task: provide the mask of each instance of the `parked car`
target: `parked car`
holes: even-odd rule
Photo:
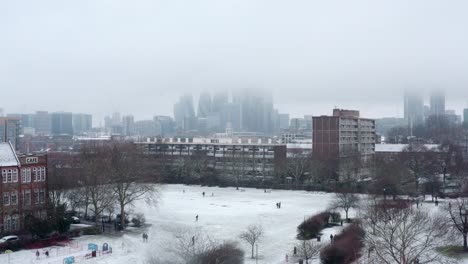
[[[79,220],[81,219],[75,216],[72,216],[71,218],[72,224],[78,224],[82,221]]]
[[[1,238],[0,241],[0,246],[1,244],[5,244],[12,243],[10,244],[18,243],[19,241],[19,237],[15,235],[9,235],[11,236],[6,236]]]

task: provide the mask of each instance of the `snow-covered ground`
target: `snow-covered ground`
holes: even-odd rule
[[[332,194],[307,192],[303,191],[286,191],[276,190],[266,193],[262,190],[254,189],[241,189],[175,185],[166,185],[161,190],[161,195],[157,205],[149,205],[142,201],[137,204],[133,210],[145,214],[146,222],[151,225],[147,230],[134,230],[122,236],[85,236],[75,240],[78,244],[75,248],[71,247],[49,249],[50,257],[46,258],[42,253],[40,259],[36,260],[35,251],[24,250],[6,255],[0,255],[0,263],[8,263],[8,256],[11,263],[37,263],[44,264],[63,263],[63,259],[67,256],[76,256],[77,263],[118,264],[143,264],[149,256],[161,257],[166,255],[174,248],[174,233],[180,230],[198,231],[220,241],[229,240],[239,240],[238,236],[248,225],[259,223],[264,227],[265,235],[259,246],[259,264],[275,264],[284,263],[285,255],[291,253],[294,246],[297,242],[295,238],[297,225],[306,217],[326,209],[334,195]],[[100,246],[107,242],[112,248],[114,253],[104,255],[96,259],[86,260],[82,257],[87,253],[87,243],[94,243]],[[332,229],[325,229],[322,243],[328,243],[330,233],[336,234],[340,232],[340,226]],[[246,264],[252,264],[256,261],[248,259],[250,250],[248,245],[239,241],[246,253]],[[141,237],[142,232],[147,232],[149,236],[149,243],[143,243]],[[277,209],[275,204],[281,201],[281,209]],[[195,221],[195,215],[199,215],[199,221]],[[203,192],[207,193],[205,197],[201,196]]]

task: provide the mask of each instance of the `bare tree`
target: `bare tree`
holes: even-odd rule
[[[434,153],[422,144],[411,144],[400,153],[400,160],[406,167],[413,177],[412,181],[415,185],[415,190],[416,194],[419,193],[419,181],[428,174],[434,173]]]
[[[314,242],[310,240],[302,240],[301,242],[297,244],[297,252],[298,256],[304,259],[305,259],[305,263],[308,264],[308,261],[311,260],[317,259],[319,257],[321,249],[322,249],[322,244]]]
[[[447,210],[449,214],[452,226],[457,231],[463,236],[463,249],[466,253],[468,250],[468,245],[467,241],[468,233],[468,198],[464,197],[456,199],[448,204]]]
[[[92,205],[91,210],[94,214],[96,226],[100,223],[100,217],[104,210],[114,201],[114,197],[112,191],[108,186],[109,182],[109,162],[106,147],[91,145],[83,147],[80,156],[80,165],[82,173],[83,183],[85,191],[84,192],[88,199],[90,204]]]
[[[353,193],[343,191],[335,194],[335,198],[331,204],[330,206],[332,209],[336,209],[340,208],[344,210],[345,212],[346,218],[348,221],[348,213],[351,208],[355,208],[358,207],[359,203],[359,196]]]
[[[262,226],[258,224],[254,224],[247,227],[246,231],[242,232],[239,237],[242,240],[248,243],[251,247],[251,258],[254,259],[255,257],[254,252],[254,248],[256,244],[260,241],[264,234],[264,232]]]
[[[188,229],[180,229],[175,231],[175,240],[174,253],[182,259],[187,264],[198,256],[213,249],[216,243],[216,241],[209,236],[204,234],[198,230],[197,231]]]
[[[305,155],[301,150],[296,150],[291,153],[291,154],[292,155],[287,158],[286,165],[286,169],[287,175],[293,178],[296,185],[296,186],[300,184],[304,179],[309,172],[309,168],[311,163],[310,161],[311,159],[309,155]]]
[[[180,228],[175,230],[174,233],[175,238],[166,251],[175,254],[172,256],[166,256],[166,258],[170,258],[170,260],[157,258],[151,254],[147,264],[161,264],[165,263],[178,264],[244,264],[244,253],[238,246],[236,242],[226,241],[220,243],[204,233],[200,230],[184,229]]]
[[[445,263],[444,257],[437,253],[436,248],[446,244],[446,235],[449,229],[448,223],[444,217],[440,215],[432,215],[426,212],[412,207],[406,203],[403,207],[401,203],[395,206],[389,206],[390,201],[383,202],[378,200],[375,200],[365,205],[361,214],[362,226],[366,230],[365,241],[368,251],[368,255],[369,263],[401,264],[426,263]]]
[[[155,191],[156,191],[154,184],[143,182],[144,176],[141,160],[141,156],[133,144],[115,144],[110,151],[110,177],[111,189],[120,208],[120,214],[121,226],[125,227],[125,208],[137,201],[142,199],[153,200]]]

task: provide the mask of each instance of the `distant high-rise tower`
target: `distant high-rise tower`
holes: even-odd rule
[[[19,139],[21,127],[21,120],[20,118],[12,117],[0,117],[0,142],[11,142],[12,146],[16,149],[19,149]]]
[[[200,95],[198,103],[198,109],[197,116],[200,118],[204,118],[208,116],[211,113],[212,109],[212,104],[211,97],[210,93],[206,92],[204,92],[200,94]]]
[[[193,129],[195,126],[195,114],[193,102],[193,98],[191,94],[185,94],[184,96],[180,97],[179,101],[174,105],[174,117],[177,127],[184,130],[185,131]]]
[[[433,115],[437,116],[441,116],[445,115],[445,96],[444,92],[440,91],[436,91],[438,92],[433,92],[430,97],[430,114]]]
[[[211,108],[213,113],[220,113],[225,105],[228,104],[229,100],[229,93],[226,91],[219,91],[214,94],[212,102],[212,106]]]
[[[37,111],[35,114],[34,119],[34,123],[35,133],[38,135],[47,136],[51,134],[51,115],[46,111]]]
[[[264,90],[251,90],[245,89],[238,92],[234,97],[234,103],[238,103],[240,106],[240,125],[241,131],[252,132],[256,132],[271,133],[273,130],[273,126],[274,112],[272,96],[268,91]]]
[[[409,92],[405,92],[404,101],[404,116],[407,121],[411,132],[415,126],[420,125],[424,123],[424,102],[422,96],[418,94]]]
[[[73,117],[73,130],[75,134],[81,134],[89,132],[92,130],[92,115],[88,114],[73,114],[72,119]]]
[[[135,124],[133,115],[126,115],[122,117],[123,133],[123,135],[128,136],[133,136],[135,133],[135,128],[134,126]]]
[[[68,112],[55,112],[51,114],[52,134],[55,135],[73,135],[73,122],[72,113]]]

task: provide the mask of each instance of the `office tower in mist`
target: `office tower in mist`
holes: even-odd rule
[[[289,129],[290,119],[290,118],[289,114],[281,113],[279,115],[279,126],[281,130]]]
[[[51,115],[46,111],[37,111],[34,116],[34,126],[36,135],[45,136],[50,135],[51,133]]]
[[[441,116],[445,115],[445,95],[443,91],[436,91],[430,94],[430,114],[433,115],[437,116]]]
[[[191,130],[195,128],[195,122],[196,124],[194,106],[193,102],[193,98],[191,94],[186,94],[182,96],[181,96],[179,100],[174,106],[174,116],[177,127],[185,131]]]
[[[51,114],[51,131],[53,135],[73,135],[73,117],[72,113],[68,112],[55,112]]]
[[[17,150],[19,149],[19,139],[21,127],[21,119],[16,117],[0,117],[0,142],[11,142],[12,146]]]
[[[153,117],[154,122],[160,127],[161,135],[161,136],[165,137],[174,135],[175,131],[175,123],[173,118],[169,116],[162,116],[158,115]]]
[[[424,102],[422,96],[416,93],[412,92],[405,92],[404,99],[404,116],[408,123],[409,128],[412,130],[415,126],[420,125],[424,123]]]
[[[123,135],[126,136],[133,136],[135,133],[134,120],[134,116],[132,115],[126,115],[122,117],[122,119]]]
[[[229,93],[226,91],[218,91],[214,93],[212,103],[212,112],[219,113],[222,111],[224,106],[229,103]]]
[[[78,135],[81,134],[89,132],[92,130],[92,115],[90,114],[85,114],[80,113],[76,114],[73,114],[72,119],[73,117],[73,132]]]
[[[233,97],[233,102],[240,105],[240,130],[247,132],[256,132],[271,133],[273,129],[273,103],[272,96],[267,90],[249,90],[245,89],[237,92]]]
[[[197,117],[202,118],[206,118],[212,111],[212,105],[211,96],[209,92],[204,92],[202,93],[201,93],[199,98],[198,105]]]

